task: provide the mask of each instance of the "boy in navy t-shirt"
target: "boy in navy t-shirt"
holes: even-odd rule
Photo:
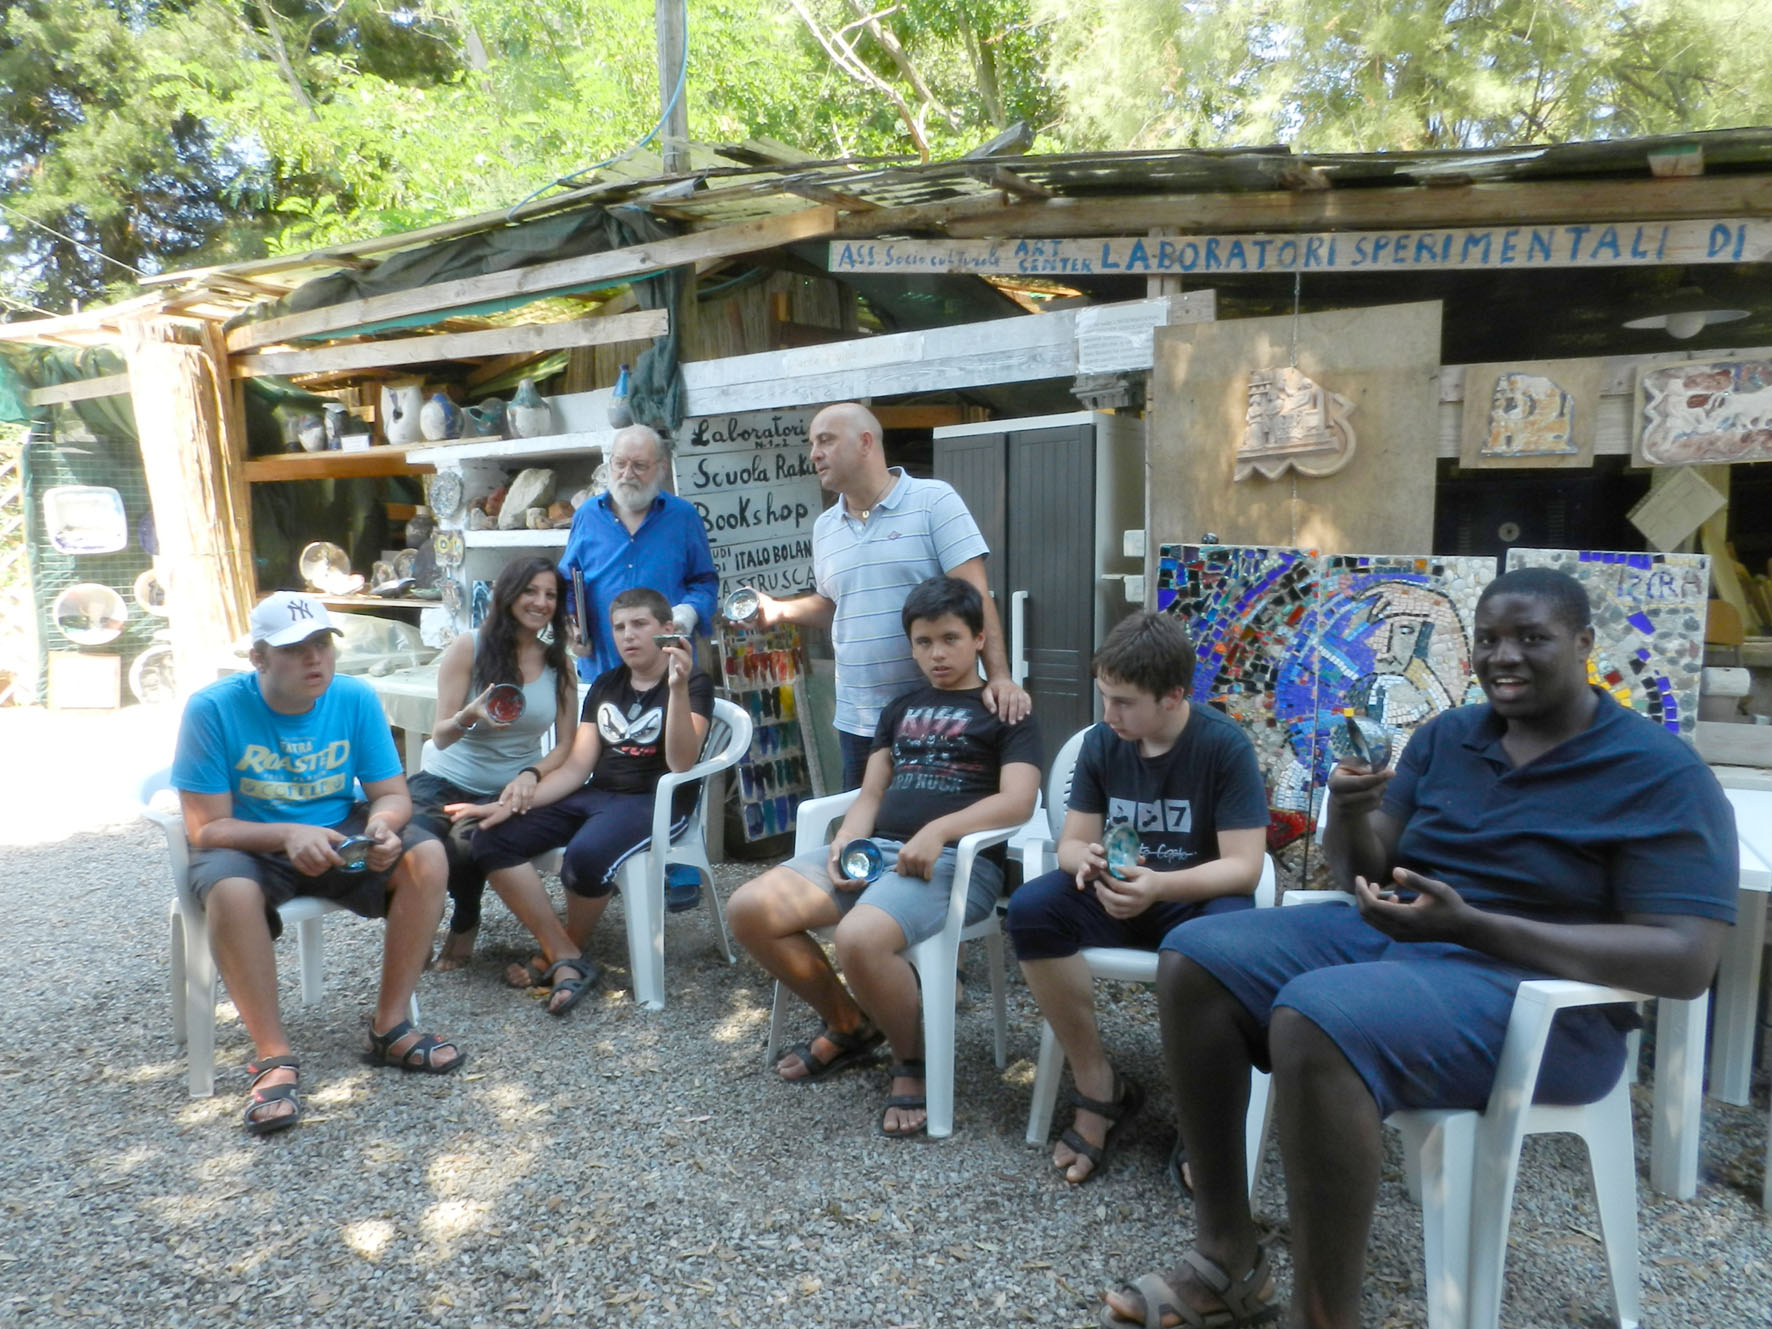
[[[1006,924],[1031,991],[1072,1066],[1077,1114],[1056,1145],[1052,1161],[1073,1184],[1088,1180],[1100,1168],[1110,1132],[1143,1102],[1140,1087],[1115,1073],[1102,1048],[1093,1009],[1091,978],[1080,951],[1087,946],[1156,950],[1168,933],[1199,915],[1249,908],[1262,868],[1268,817],[1266,793],[1252,745],[1239,726],[1218,712],[1188,701],[1195,657],[1186,630],[1173,614],[1136,613],[1118,623],[1092,662],[1105,720],[1087,732],[1072,777],[1066,816],[1055,853],[1058,869],[1029,881],[1011,897]],[[1138,865],[1110,873],[1102,842],[1108,828],[1127,825],[1138,835]]]
[[[1007,725],[985,706],[977,665],[984,642],[983,603],[975,587],[957,578],[937,575],[916,587],[905,602],[901,621],[925,683],[889,702],[879,721],[861,790],[827,850],[799,857],[744,885],[732,897],[727,911],[734,933],[762,966],[814,1008],[825,1022],[822,1033],[784,1054],[776,1071],[785,1080],[810,1082],[870,1058],[880,1042],[889,1040],[896,1062],[880,1131],[892,1137],[922,1134],[927,1122],[919,990],[903,949],[940,932],[948,915],[958,839],[971,832],[1021,824],[1033,811],[1041,775],[1040,739],[1033,719]],[[993,908],[1002,886],[1001,856],[986,854],[973,863],[964,918],[970,925]],[[870,837],[882,853],[885,868],[873,883],[847,878],[839,861],[844,846]],[[838,978],[809,929],[831,926],[849,988]]]
[[[179,795],[190,852],[189,885],[204,907],[214,959],[256,1050],[245,1127],[255,1135],[287,1129],[301,1119],[297,1063],[281,1026],[272,940],[279,926],[277,907],[301,895],[333,900],[367,917],[387,917],[382,982],[369,1032],[369,1056],[376,1062],[429,1073],[453,1071],[464,1059],[456,1045],[416,1030],[404,1016],[442,912],[447,870],[442,846],[429,833],[410,825],[410,798],[385,717],[372,691],[356,678],[335,676],[334,627],[319,600],[293,592],[276,592],[255,606],[250,617],[252,671],[221,680],[192,695],[182,719],[171,780]],[[352,836],[371,839],[362,868],[350,871],[338,848]],[[354,800],[359,780],[369,802]]]

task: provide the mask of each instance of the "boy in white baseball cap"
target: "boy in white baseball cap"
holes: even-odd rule
[[[334,900],[367,917],[386,917],[382,982],[365,1049],[370,1062],[433,1074],[454,1071],[465,1058],[455,1044],[415,1029],[405,1016],[444,905],[447,867],[442,845],[409,822],[410,802],[402,767],[379,703],[367,684],[335,674],[335,629],[325,607],[315,598],[286,590],[262,600],[250,614],[252,670],[211,684],[191,697],[182,720],[172,772],[189,841],[191,888],[204,904],[214,959],[256,1050],[244,1126],[255,1136],[283,1130],[299,1122],[298,1065],[281,1026],[272,943],[281,926],[276,907],[301,895]],[[368,801],[354,800],[358,781]]]

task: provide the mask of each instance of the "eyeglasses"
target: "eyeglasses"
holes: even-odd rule
[[[657,464],[656,460],[645,460],[617,457],[611,459],[609,465],[612,474],[623,475],[648,476],[656,469]]]

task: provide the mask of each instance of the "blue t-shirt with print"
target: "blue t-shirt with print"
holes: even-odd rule
[[[342,821],[354,807],[356,781],[370,784],[402,774],[403,769],[381,706],[369,686],[354,677],[337,676],[308,712],[294,716],[274,711],[262,698],[257,673],[247,672],[213,683],[191,696],[182,719],[171,776],[174,788],[200,794],[231,794],[233,817],[254,822],[286,822],[330,826]]]

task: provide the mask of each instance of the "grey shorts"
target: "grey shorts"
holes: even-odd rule
[[[189,853],[190,885],[201,903],[217,883],[228,878],[244,878],[256,882],[264,895],[267,917],[273,938],[282,932],[278,907],[298,897],[313,897],[335,902],[366,918],[385,917],[389,879],[400,860],[382,872],[353,873],[335,869],[313,878],[298,871],[284,853],[254,853],[230,848],[191,848]],[[367,822],[368,804],[360,802],[345,819],[330,828],[348,837],[362,833]],[[403,852],[437,837],[409,821],[400,834]]]
[[[901,876],[892,871],[901,842],[874,836],[887,867],[880,877],[860,891],[839,890],[830,883],[826,869],[828,849],[790,859],[784,866],[813,882],[830,895],[843,915],[860,902],[886,912],[899,926],[910,946],[938,934],[946,923],[957,856],[955,846],[945,846],[936,863],[931,880]],[[983,919],[994,906],[1002,891],[1003,873],[1000,864],[981,855],[975,858],[968,886],[965,921],[968,926]]]

